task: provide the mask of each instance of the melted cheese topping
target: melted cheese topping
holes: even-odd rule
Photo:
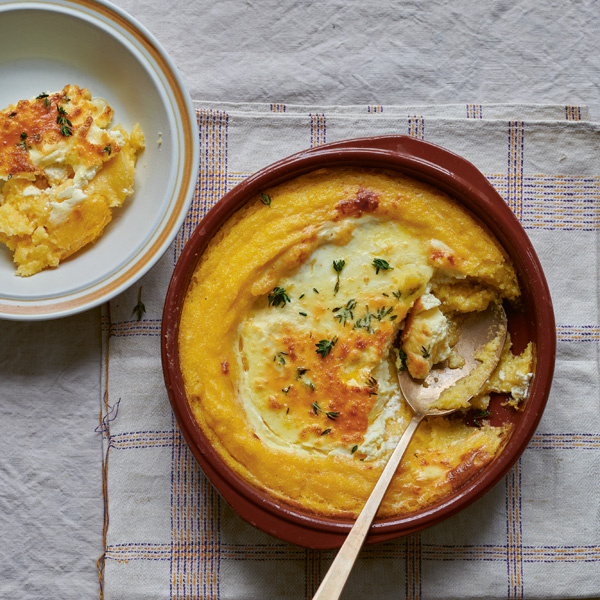
[[[347,224],[333,223],[325,225],[317,236],[322,243],[293,275],[280,279],[279,284],[289,295],[290,301],[279,307],[270,306],[268,297],[260,298],[240,325],[238,364],[242,379],[240,396],[256,430],[261,432],[261,437],[276,445],[314,450],[350,452],[373,427],[383,430],[382,411],[391,402],[398,402],[399,394],[393,382],[395,375],[388,362],[391,346],[399,325],[417,294],[424,289],[433,272],[426,262],[424,251],[410,244],[410,238],[398,224],[364,216],[352,224],[352,231],[348,230]],[[377,274],[372,262],[383,255],[392,267]],[[325,357],[316,351],[320,341],[332,343],[332,349]],[[340,258],[340,253],[347,257],[338,279],[333,263]],[[343,248],[336,244],[341,235],[349,237]],[[381,454],[381,448],[372,448],[376,455]],[[351,413],[352,419],[339,417]]]
[[[258,198],[230,218],[205,251],[192,278],[182,312],[180,332],[181,368],[190,405],[203,431],[235,472],[280,500],[329,516],[357,515],[386,461],[412,414],[399,390],[396,365],[407,366],[421,377],[438,361],[461,362],[451,351],[458,338],[460,313],[484,309],[490,301],[519,296],[515,273],[496,241],[455,202],[431,187],[398,175],[359,169],[335,169],[314,172],[268,191],[272,205],[266,208]],[[508,427],[475,427],[458,417],[429,419],[420,426],[379,512],[383,515],[401,514],[423,508],[461,485],[496,455],[509,435]],[[463,392],[452,400],[465,409],[485,407],[495,383],[492,379],[471,406],[469,397],[480,390],[481,380],[466,399]],[[532,371],[527,356],[518,365],[507,358],[504,373]]]
[[[108,129],[113,112],[104,99],[92,99],[89,90],[70,85],[58,92],[19,102],[0,112],[0,240],[13,250],[18,275],[28,276],[48,267],[52,267],[98,237],[112,217],[112,208],[120,206],[126,197],[132,193],[137,154],[144,146],[143,136],[137,124],[129,136],[120,126]]]

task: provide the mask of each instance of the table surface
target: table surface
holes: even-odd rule
[[[543,103],[587,105],[593,120],[600,116],[599,15],[593,2],[545,2],[543,7],[525,0],[431,2],[374,0],[369,3],[347,0],[277,2],[273,0],[171,1],[168,6],[157,0],[118,0],[117,4],[144,25],[158,38],[182,73],[193,99],[244,102],[277,102],[320,105],[351,104]],[[95,598],[99,589],[96,561],[102,552],[103,509],[100,436],[96,430],[100,407],[100,309],[96,309],[68,318],[40,323],[0,322],[0,542],[0,598]],[[46,474],[60,472],[60,479]]]

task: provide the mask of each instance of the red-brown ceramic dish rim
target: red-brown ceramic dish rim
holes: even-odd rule
[[[460,201],[491,230],[510,256],[517,270],[523,295],[523,308],[509,317],[516,347],[531,339],[537,346],[537,362],[525,410],[514,414],[496,407],[493,419],[514,421],[513,433],[501,454],[477,475],[436,505],[407,516],[376,521],[366,542],[381,542],[412,533],[441,521],[467,506],[487,492],[507,473],[526,447],[539,422],[549,394],[554,368],[556,344],[554,315],[548,286],[538,258],[528,237],[509,207],[477,168],[461,157],[433,144],[405,136],[381,136],[343,141],[306,150],[266,167],[234,188],[215,205],[193,233],[176,266],[166,298],[162,324],[162,357],[165,380],[172,406],[185,440],[205,473],[227,502],[246,520],[266,532],[287,541],[311,548],[332,548],[341,546],[351,527],[351,522],[318,517],[279,502],[242,480],[232,472],[211,446],[196,423],[186,399],[179,363],[178,340],[180,314],[189,281],[199,258],[212,237],[229,216],[255,195],[286,180],[325,166],[358,166],[396,170],[434,185]]]

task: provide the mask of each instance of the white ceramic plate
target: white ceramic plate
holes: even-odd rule
[[[43,92],[61,90],[67,83],[89,88],[94,97],[104,97],[114,109],[113,124],[119,122],[129,131],[136,122],[140,123],[146,142],[146,148],[138,160],[133,194],[113,214],[113,219],[100,239],[54,269],[47,270],[27,278],[16,276],[11,252],[0,243],[0,318],[26,320],[45,319],[69,315],[98,305],[129,287],[147,271],[165,251],[181,226],[193,198],[197,177],[199,153],[197,120],[191,100],[175,67],[153,36],[124,12],[105,2],[51,0],[47,2],[23,1],[0,4],[0,108]]]

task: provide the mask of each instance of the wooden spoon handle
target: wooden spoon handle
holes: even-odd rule
[[[415,414],[399,441],[376,484],[344,543],[336,556],[312,600],[335,600],[339,598],[376,514],[383,498],[419,423],[423,419],[424,414]]]

